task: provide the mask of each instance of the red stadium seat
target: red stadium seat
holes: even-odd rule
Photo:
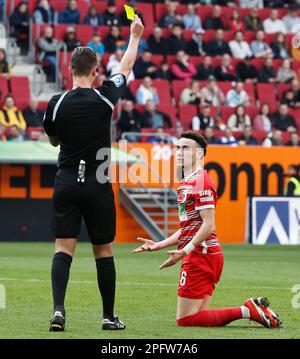
[[[164,59],[164,56],[162,55],[152,55],[152,57],[151,61],[158,67],[160,67],[161,64]]]
[[[27,134],[29,138],[29,139],[34,141],[39,140],[40,136],[45,133],[43,127],[29,127],[27,130]]]
[[[172,126],[172,127],[176,128],[176,121],[177,123],[176,116],[176,112],[174,106],[171,105],[159,104],[157,107],[159,111],[160,111],[169,116],[171,120]]]
[[[263,140],[267,137],[267,133],[263,131],[252,131],[252,135],[257,139],[259,144],[262,144]]]
[[[76,30],[77,38],[85,45],[90,41],[93,35],[94,31],[94,30],[93,26],[85,25],[76,25]],[[54,34],[55,38],[59,40],[63,40],[64,37],[67,29],[70,25],[66,24],[59,24],[54,27]]]
[[[158,22],[163,15],[166,14],[166,5],[164,4],[162,4],[158,3],[160,4],[155,4],[155,18],[157,22]],[[177,7],[177,13],[181,15],[182,15],[186,13],[186,5],[179,4]]]
[[[282,97],[284,92],[288,90],[291,86],[290,84],[283,83],[279,83],[278,85],[277,83],[278,99],[280,101]]]
[[[221,108],[221,116],[224,122],[227,122],[229,117],[235,112],[235,107],[223,106]],[[245,110],[246,112],[249,116],[251,120],[253,119],[256,114],[257,114],[258,110],[256,106],[245,106]]]
[[[294,109],[290,108],[289,111],[289,112],[294,118],[297,126],[298,132],[299,134],[300,132],[300,109]]]
[[[28,104],[30,97],[30,90],[29,81],[28,77],[23,76],[25,77],[11,76],[10,81],[11,91],[16,103],[16,106],[21,110],[23,110]]]
[[[153,7],[151,3],[144,3],[138,2],[136,6],[137,10],[142,14],[144,22],[145,28],[145,30],[150,29],[148,30],[152,30],[154,26],[154,11]],[[146,34],[143,36],[146,37]]]
[[[174,97],[177,104],[179,103],[180,97],[181,94],[184,89],[189,86],[189,85],[191,81],[189,80],[185,81],[179,80],[173,80],[172,84],[173,92]]]
[[[4,76],[0,76],[0,102],[1,104],[9,92],[8,87],[8,82],[6,77]]]
[[[65,8],[67,7],[67,0],[51,0],[50,3],[53,8],[59,13]]]
[[[190,129],[191,127],[192,118],[197,115],[198,110],[196,105],[179,105],[179,118],[182,126],[184,130]]]
[[[203,5],[205,6],[199,6],[197,9],[197,13],[200,18],[201,18],[202,22],[203,22],[208,15],[211,14],[213,7],[208,5]]]
[[[277,108],[277,104],[275,92],[275,85],[271,83],[258,83],[257,86],[257,91],[258,99],[260,103],[260,105],[264,103],[268,104],[270,106],[271,112],[274,112]]]

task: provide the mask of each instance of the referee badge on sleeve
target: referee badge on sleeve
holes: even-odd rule
[[[113,82],[116,87],[121,87],[123,85],[124,81],[124,79],[122,75],[121,74],[117,74],[117,75],[112,76],[109,80]]]

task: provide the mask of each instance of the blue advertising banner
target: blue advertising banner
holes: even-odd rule
[[[300,197],[252,197],[252,244],[300,244]]]

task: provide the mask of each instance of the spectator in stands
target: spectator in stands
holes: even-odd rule
[[[98,14],[97,6],[91,5],[87,14],[84,18],[83,23],[83,24],[88,25],[94,26],[95,27],[103,25],[103,18],[101,14]]]
[[[287,30],[287,32],[293,32],[295,28],[295,25],[298,26],[300,22],[300,18],[298,15],[297,6],[293,5],[289,8],[287,15],[283,17],[283,21]]]
[[[211,114],[211,107],[207,105],[201,107],[201,112],[192,118],[191,127],[192,130],[197,131],[204,130],[208,127],[212,127],[214,128],[216,127],[216,123],[215,119]]]
[[[226,21],[222,15],[222,9],[219,5],[215,5],[213,8],[213,9],[212,13],[207,16],[206,17],[203,25],[204,29],[210,29],[214,30],[218,29],[222,29],[224,30],[228,28]]]
[[[127,0],[127,4],[133,8],[136,15],[141,19],[144,26],[147,26],[147,24],[144,19],[143,16],[143,14],[137,9],[136,5],[137,1],[133,0],[129,0],[128,2]],[[119,17],[120,18],[121,26],[130,26],[132,22],[132,21],[128,19],[126,14],[125,10],[124,10]]]
[[[68,0],[68,4],[66,8],[62,10],[60,14],[59,13],[59,18],[58,20],[60,24],[79,24],[80,22],[80,13],[78,9],[78,5],[77,0]]]
[[[263,31],[258,31],[256,34],[256,40],[252,41],[251,44],[251,50],[255,58],[261,58],[272,57],[273,55],[273,53],[270,47],[264,40],[264,38],[265,36]]]
[[[55,81],[56,67],[56,52],[60,45],[60,42],[56,39],[54,38],[53,29],[51,26],[46,26],[44,30],[44,36],[38,39],[38,43],[37,41],[39,52],[40,50],[39,59],[41,62],[45,62],[51,66],[45,66],[45,73],[46,71],[48,81],[53,82]]]
[[[174,64],[172,64],[171,69],[173,75],[175,79],[185,80],[186,79],[190,79],[194,77],[196,75],[197,71],[195,67],[192,63],[189,62],[189,56],[183,51],[178,51],[176,55],[176,60]]]
[[[207,80],[209,77],[210,76],[214,75],[214,69],[212,66],[212,61],[211,56],[206,55],[203,59],[203,63],[197,66],[197,73],[194,78],[198,80]]]
[[[253,126],[254,130],[259,131],[270,132],[272,126],[271,123],[270,112],[270,108],[268,104],[264,103],[265,104],[261,104],[259,113],[254,117],[253,122]]]
[[[216,32],[215,39],[209,42],[208,45],[208,54],[213,57],[218,56],[222,56],[225,54],[232,55],[228,42],[224,41],[224,32],[222,29],[218,29]]]
[[[166,55],[168,52],[168,47],[167,40],[164,38],[162,29],[158,26],[156,26],[153,31],[153,32],[149,37],[147,41],[148,46],[148,50],[153,54],[159,54]]]
[[[286,1],[282,0],[264,0],[264,6],[270,8],[280,8],[284,7]]]
[[[263,0],[240,0],[240,7],[243,8],[262,8],[264,7]]]
[[[297,127],[293,116],[289,114],[289,109],[287,105],[285,104],[280,104],[279,109],[277,112],[275,112],[272,118],[272,123],[274,128],[278,130],[292,132],[297,131]]]
[[[1,48],[0,49],[0,75],[5,74],[11,75],[11,70],[9,65],[7,61],[6,54],[5,50]]]
[[[148,76],[146,76],[143,80],[136,93],[136,102],[139,104],[145,105],[146,104],[148,100],[152,100],[156,106],[160,101],[156,88],[152,86],[152,79]]]
[[[71,26],[69,26],[66,31],[63,41],[67,47],[67,51],[70,52],[74,50],[75,48],[83,45],[81,41],[77,38],[76,34],[76,30],[75,27]]]
[[[173,27],[178,24],[183,25],[182,20],[182,16],[178,15],[176,11],[177,11],[177,3],[173,2],[170,2],[166,3],[166,14],[163,15],[159,20],[158,25],[163,28],[172,27]]]
[[[39,104],[39,102],[37,98],[33,97],[31,97],[29,101],[28,106],[24,111],[23,109],[23,115],[26,122],[27,128],[32,127],[43,127],[43,122],[44,112],[42,111],[38,108]]]
[[[237,142],[235,138],[232,133],[232,130],[228,127],[227,127],[224,132],[224,135],[220,138],[217,140],[217,144],[233,146],[237,146]]]
[[[234,87],[230,90],[228,92],[226,97],[227,105],[231,107],[235,107],[240,105],[244,106],[248,106],[249,104],[249,96],[245,90],[244,89],[244,83],[241,81],[237,81]]]
[[[166,135],[163,128],[157,128],[156,131],[153,136],[149,137],[148,138],[147,142],[153,144],[167,144],[169,143],[168,139],[167,134]]]
[[[126,100],[122,109],[120,117],[117,123],[117,127],[120,132],[120,137],[123,132],[140,132],[141,124],[141,116],[139,112],[134,107],[134,105],[132,101]],[[127,138],[131,141],[136,141],[137,139],[138,138],[129,136],[131,137]]]
[[[105,49],[104,45],[101,41],[101,36],[100,32],[95,32],[92,39],[88,42],[87,46],[94,50],[97,54],[104,55],[105,51]]]
[[[272,58],[266,58],[262,67],[259,71],[258,74],[258,82],[268,83],[272,83],[276,82],[276,72],[273,65],[273,61]]]
[[[283,142],[282,131],[274,128],[272,128],[272,130],[267,136],[264,140],[262,144],[263,148],[264,147],[283,146]]]
[[[171,128],[172,126],[170,117],[162,112],[157,110],[155,103],[151,100],[150,99],[146,102],[146,106],[145,111],[142,116],[142,125],[141,123],[142,128]]]
[[[186,29],[196,30],[198,29],[202,29],[201,19],[200,18],[196,13],[195,8],[195,4],[192,3],[192,2],[187,5],[187,13],[184,15],[183,16],[182,21],[183,19],[183,23]]]
[[[50,5],[48,0],[39,0],[38,3],[33,15],[34,22],[38,24],[47,24],[52,25],[57,23],[58,19],[58,15],[54,8]]]
[[[104,42],[105,49],[107,53],[113,53],[118,49],[124,50],[125,52],[125,41],[121,35],[120,29],[118,26],[114,25],[112,26],[111,27],[109,33],[105,39]]]
[[[1,125],[0,126],[0,141],[7,141],[6,128],[5,126]]]
[[[109,0],[107,4],[107,7],[105,11],[102,16],[103,18],[103,25],[112,27],[113,26],[121,26],[121,22],[119,17],[116,12],[117,8],[116,9],[116,4],[114,0]]]
[[[293,91],[293,100],[294,98],[295,106],[293,107],[297,108],[300,107],[300,96],[299,83],[298,79],[294,79],[291,83],[291,87],[290,90]],[[286,91],[283,95],[283,100],[285,97]]]
[[[244,82],[251,83],[256,83],[257,81],[258,73],[257,69],[251,62],[251,57],[247,56],[243,61],[239,62],[236,68],[237,78],[242,81]]]
[[[209,76],[206,82],[206,84],[201,90],[201,94],[202,104],[207,105],[218,107],[220,107],[225,101],[225,97],[223,93],[216,83],[216,78],[212,75],[210,76]]]
[[[10,17],[11,36],[17,39],[17,44],[21,49],[21,54],[26,55],[28,51],[29,41],[28,43],[29,37],[29,23],[30,15],[28,11],[28,5],[25,1],[21,1],[17,6],[13,12]]]
[[[205,128],[204,132],[204,136],[208,144],[216,144],[218,142],[217,139],[214,134],[214,128],[209,126]]]
[[[117,73],[118,73],[121,61],[124,54],[124,51],[122,50],[117,50],[115,53],[110,56],[106,68],[107,75],[111,76]],[[128,85],[133,79],[134,81],[135,77],[133,72],[132,70],[127,80]]]
[[[245,24],[245,30],[248,31],[252,31],[256,32],[260,30],[263,30],[263,23],[260,17],[259,12],[257,8],[253,8],[252,10],[251,8],[250,14],[246,16],[244,20]]]
[[[287,106],[291,108],[295,108],[297,103],[298,106],[296,107],[299,107],[299,102],[295,102],[297,101],[297,97],[296,99],[294,92],[291,88],[286,91],[285,92],[282,97],[281,102],[282,104],[286,104]]]
[[[170,141],[171,144],[176,145],[184,130],[182,126],[178,125],[176,128],[176,132],[175,135],[172,135]]]
[[[296,147],[300,147],[300,140],[299,136],[297,132],[292,132],[290,135],[290,140],[284,145],[289,146]]]
[[[277,19],[279,14],[277,9],[272,9],[271,13],[270,14],[270,18],[265,19],[263,22],[264,29],[265,33],[269,34],[272,33],[276,33],[280,32],[286,34],[287,30],[285,25],[283,21],[281,19]]]
[[[238,137],[237,140],[239,146],[252,145],[258,145],[258,141],[257,140],[252,134],[252,130],[251,126],[245,126],[243,130],[243,134]]]
[[[134,74],[135,74],[135,78],[140,79],[144,78],[146,76],[153,78],[151,79],[156,78],[157,69],[156,65],[152,62],[152,54],[147,49],[143,54],[136,62],[133,68]]]
[[[288,47],[286,41],[285,35],[281,33],[278,33],[276,36],[275,41],[270,44],[273,54],[273,57],[276,59],[283,59],[290,58],[290,55]]]
[[[184,51],[187,45],[187,43],[183,35],[183,29],[182,25],[174,25],[172,29],[172,33],[171,34],[167,39],[167,53],[171,55],[175,54],[179,51]]]
[[[192,56],[204,56],[206,55],[208,51],[208,47],[207,43],[203,40],[203,36],[205,32],[202,28],[198,28],[192,36],[192,39],[187,43],[186,50],[187,54],[191,55]]]
[[[251,126],[251,120],[248,114],[247,114],[243,105],[239,105],[235,108],[235,112],[228,118],[227,125],[230,128],[234,131],[243,131],[246,125],[247,126]]]
[[[170,67],[167,61],[163,60],[160,65],[160,67],[156,73],[156,78],[159,79],[171,81],[173,77],[171,72]]]
[[[248,56],[252,57],[252,52],[248,44],[244,39],[244,36],[242,31],[237,31],[235,34],[234,40],[229,41],[229,46],[231,50],[232,54],[234,58],[243,59]]]
[[[26,123],[22,113],[15,105],[15,103],[14,99],[11,95],[7,95],[4,101],[4,105],[1,111],[0,112],[0,125],[5,126],[7,130],[6,132],[15,138],[20,138],[21,135],[21,137],[25,134],[26,128]],[[7,132],[13,127],[14,127],[11,134]]]
[[[294,70],[292,70],[291,65],[291,63],[289,59],[284,59],[286,60],[283,60],[282,64],[278,70],[277,75],[277,81],[281,83],[290,83],[295,79],[297,79],[297,76]]]
[[[245,30],[245,26],[243,22],[241,20],[240,15],[237,9],[234,9],[232,13],[232,15],[229,22],[229,26],[230,30],[235,31],[233,32],[239,31],[243,31]]]
[[[219,81],[236,81],[235,70],[231,62],[231,56],[227,54],[222,55],[221,64],[215,68],[215,76],[218,82]]]
[[[180,96],[180,104],[189,104],[198,105],[202,102],[201,99],[201,93],[200,88],[199,81],[195,80],[192,80],[188,87],[183,90]]]

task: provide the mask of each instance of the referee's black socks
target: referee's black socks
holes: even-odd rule
[[[65,314],[64,305],[65,295],[69,277],[70,268],[72,261],[72,256],[69,255],[63,252],[59,252],[54,254],[51,271],[52,287],[54,306],[54,311],[61,311],[64,316]]]
[[[114,309],[115,295],[116,277],[116,273],[114,261],[114,257],[106,257],[104,258],[99,258],[94,261],[96,261],[97,273],[98,285],[102,299],[103,305],[103,318],[108,320],[114,321]]]

